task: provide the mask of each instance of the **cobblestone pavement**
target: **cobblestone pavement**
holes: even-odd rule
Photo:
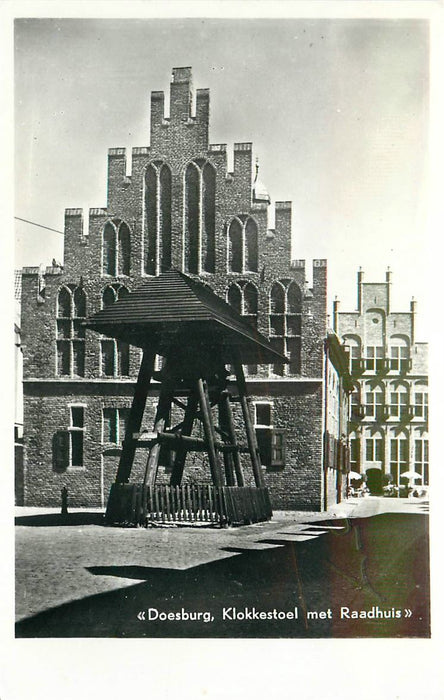
[[[344,521],[334,525],[334,518],[365,518],[383,513],[425,513],[428,504],[418,499],[369,498],[349,499],[326,513],[288,512],[276,512],[271,522],[230,529],[216,529],[204,527],[156,527],[145,529],[106,528],[101,525],[102,511],[70,511],[68,524],[60,524],[59,510],[22,508],[16,508],[16,619],[20,620],[68,602],[130,586],[145,580],[143,573],[146,568],[164,570],[185,570],[232,557],[239,557],[241,553],[279,548],[290,542],[302,542],[321,537],[330,531],[344,529]],[[118,566],[130,575],[109,576],[109,568]],[[317,525],[329,520],[329,524]],[[143,572],[138,579],[137,571]]]

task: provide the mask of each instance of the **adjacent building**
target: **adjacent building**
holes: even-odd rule
[[[23,505],[23,394],[22,390],[23,372],[23,366],[21,344],[21,321],[20,317],[22,282],[22,275],[21,270],[14,270],[14,337],[15,341],[14,354],[15,384],[14,419],[14,467],[15,505]]]
[[[357,310],[353,312],[339,312],[339,301],[334,302],[334,329],[349,350],[350,369],[356,388],[352,396],[350,423],[350,461],[352,470],[367,475],[369,485],[376,493],[387,483],[398,485],[407,484],[412,478],[401,476],[409,471],[418,475],[413,481],[416,485],[427,485],[429,477],[428,446],[428,392],[427,343],[417,341],[415,331],[416,302],[412,299],[408,312],[394,312],[391,307],[391,271],[387,270],[385,283],[364,283],[364,274],[361,269],[358,273],[358,297]]]
[[[170,114],[166,117],[163,92],[152,92],[150,145],[132,149],[130,164],[124,148],[110,148],[108,155],[108,206],[90,209],[86,219],[81,208],[65,210],[64,267],[55,263],[44,270],[24,267],[22,277],[22,344],[24,363],[24,425],[25,459],[24,500],[27,505],[59,505],[61,488],[67,486],[72,506],[103,506],[115,475],[140,360],[140,350],[83,328],[85,318],[136,288],[145,279],[173,267],[201,280],[226,300],[288,357],[289,364],[247,366],[248,386],[265,479],[275,508],[321,510],[344,495],[348,462],[346,421],[348,394],[351,388],[345,353],[334,333],[327,333],[327,267],[325,259],[313,260],[312,285],[308,286],[305,261],[291,258],[291,202],[276,201],[273,229],[269,224],[270,197],[258,178],[251,143],[234,143],[234,171],[228,172],[226,145],[209,142],[209,90],[197,90],[193,114],[191,68],[174,68],[170,88]],[[198,455],[191,474],[202,480],[211,476]],[[146,429],[152,429],[155,394],[144,417]],[[169,480],[169,460],[164,458],[157,479]]]

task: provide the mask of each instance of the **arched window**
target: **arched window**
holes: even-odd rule
[[[258,270],[258,234],[256,222],[249,216],[242,215],[232,219],[228,227],[227,238],[227,259],[229,272],[245,272]]]
[[[103,273],[114,276],[116,273],[116,233],[115,228],[111,222],[108,222],[105,226],[103,237]]]
[[[248,319],[252,325],[257,326],[258,302],[258,292],[256,287],[249,281],[243,288],[244,304],[244,314]]]
[[[243,268],[243,254],[242,226],[238,219],[234,219],[230,224],[228,237],[229,243],[229,257],[228,266],[230,272],[242,272]]]
[[[130,232],[129,228],[126,223],[118,219],[115,219],[105,224],[103,235],[102,258],[102,268],[103,274],[114,276],[130,274],[131,251]]]
[[[229,286],[227,297],[227,302],[240,314],[242,314],[242,293],[241,289],[238,284],[234,283]]]
[[[72,314],[71,304],[72,298],[71,290],[66,287],[62,287],[58,295],[58,317],[65,318],[70,318]]]
[[[205,272],[215,272],[215,207],[216,185],[216,173],[214,168],[207,162],[203,167],[202,176],[202,198],[203,202],[202,241],[202,267]]]
[[[146,248],[145,263],[145,274],[156,275],[170,268],[172,260],[171,215],[172,178],[170,169],[163,161],[156,161],[148,166],[145,176],[145,221],[146,227],[145,244]]]
[[[240,281],[231,284],[228,289],[227,294],[227,301],[238,313],[242,315],[244,319],[256,328],[257,326],[258,304],[258,289],[250,282],[244,281]],[[257,365],[248,365],[246,369],[249,375],[257,373]]]
[[[126,286],[119,283],[114,283],[116,284],[107,285],[104,289],[102,293],[102,308],[106,308],[112,304],[116,301],[125,297],[129,292],[128,288]]]
[[[109,286],[105,288],[105,289],[102,296],[102,308],[107,308],[105,307],[109,306],[115,302],[116,298],[116,293],[113,287]]]
[[[101,375],[110,377],[129,376],[129,344],[115,339],[107,338],[100,339],[101,361]],[[124,285],[116,284],[106,286],[102,294],[102,308],[112,305],[116,301],[125,297],[130,292]]]
[[[216,173],[214,168],[209,162],[202,159],[197,159],[188,164],[185,174],[185,267],[187,271],[196,274],[215,271],[215,207],[216,185]]]
[[[84,291],[81,287],[76,287],[73,295],[75,316],[83,318],[86,317],[86,295]]]
[[[130,232],[128,227],[123,221],[118,230],[119,256],[119,274],[126,275],[130,275],[130,251],[131,253],[130,244]]]
[[[245,269],[248,271],[258,271],[258,237],[257,226],[254,220],[249,217],[245,223]]]
[[[253,283],[246,281],[241,281],[237,282],[233,282],[229,287],[227,293],[227,302],[251,324],[257,328],[258,301],[258,291]]]
[[[71,284],[62,287],[59,291],[57,301],[57,375],[62,376],[84,376],[85,362],[85,329],[83,325],[87,315],[87,300],[86,295],[82,287]]]
[[[269,299],[269,339],[275,349],[288,357],[290,361],[287,367],[281,363],[276,363],[271,367],[272,373],[281,376],[285,374],[301,374],[301,366],[302,293],[299,287],[293,280],[278,280],[272,286]]]

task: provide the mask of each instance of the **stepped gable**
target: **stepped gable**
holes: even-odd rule
[[[227,363],[232,361],[232,350],[235,345],[240,351],[242,362],[266,364],[277,362],[289,362],[284,356],[274,350],[267,338],[246,322],[231,306],[218,296],[206,285],[175,269],[172,269],[146,281],[133,292],[90,317],[84,324],[88,328],[144,348],[150,348],[161,354],[173,346],[180,347],[185,343],[195,348],[216,346]]]

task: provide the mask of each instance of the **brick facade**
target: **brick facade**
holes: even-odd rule
[[[349,348],[351,373],[358,387],[352,398],[350,431],[351,467],[354,471],[366,474],[371,485],[377,491],[391,483],[395,486],[405,486],[411,480],[400,475],[412,471],[418,474],[415,485],[428,485],[428,381],[427,358],[428,344],[417,342],[415,334],[416,302],[412,299],[409,312],[393,312],[391,306],[391,272],[387,270],[385,283],[364,283],[364,274],[361,269],[358,273],[358,299],[357,310],[353,312],[339,312],[339,302],[335,302],[334,313],[334,329]]]
[[[25,504],[30,505],[59,505],[61,487],[68,486],[71,505],[103,506],[117,466],[122,435],[111,425],[113,412],[129,408],[140,361],[140,350],[130,347],[128,358],[120,355],[122,348],[112,347],[92,331],[82,331],[81,320],[99,310],[105,302],[104,291],[111,287],[107,297],[135,289],[149,274],[158,274],[170,265],[199,278],[251,319],[290,359],[288,367],[248,367],[247,380],[252,402],[271,403],[270,428],[284,434],[285,463],[278,466],[264,463],[263,470],[274,508],[320,510],[343,493],[342,485],[326,498],[326,483],[337,482],[337,461],[324,474],[327,261],[313,261],[313,288],[307,286],[304,260],[291,260],[291,202],[275,202],[275,229],[268,228],[269,198],[253,173],[253,156],[251,143],[234,144],[234,172],[228,172],[226,145],[209,143],[209,90],[196,90],[196,114],[191,114],[191,69],[173,68],[169,118],[165,118],[163,92],[151,93],[151,146],[133,149],[129,176],[125,149],[111,148],[108,154],[108,207],[89,210],[87,227],[82,209],[65,210],[64,265],[45,268],[23,268],[22,333],[24,372]],[[191,456],[184,473],[185,480],[209,480],[209,469],[201,458]],[[66,463],[55,458],[57,436],[68,442]],[[152,429],[154,395],[143,419],[147,428]],[[159,479],[168,479],[168,466],[160,468]],[[131,480],[137,480],[138,464]]]

